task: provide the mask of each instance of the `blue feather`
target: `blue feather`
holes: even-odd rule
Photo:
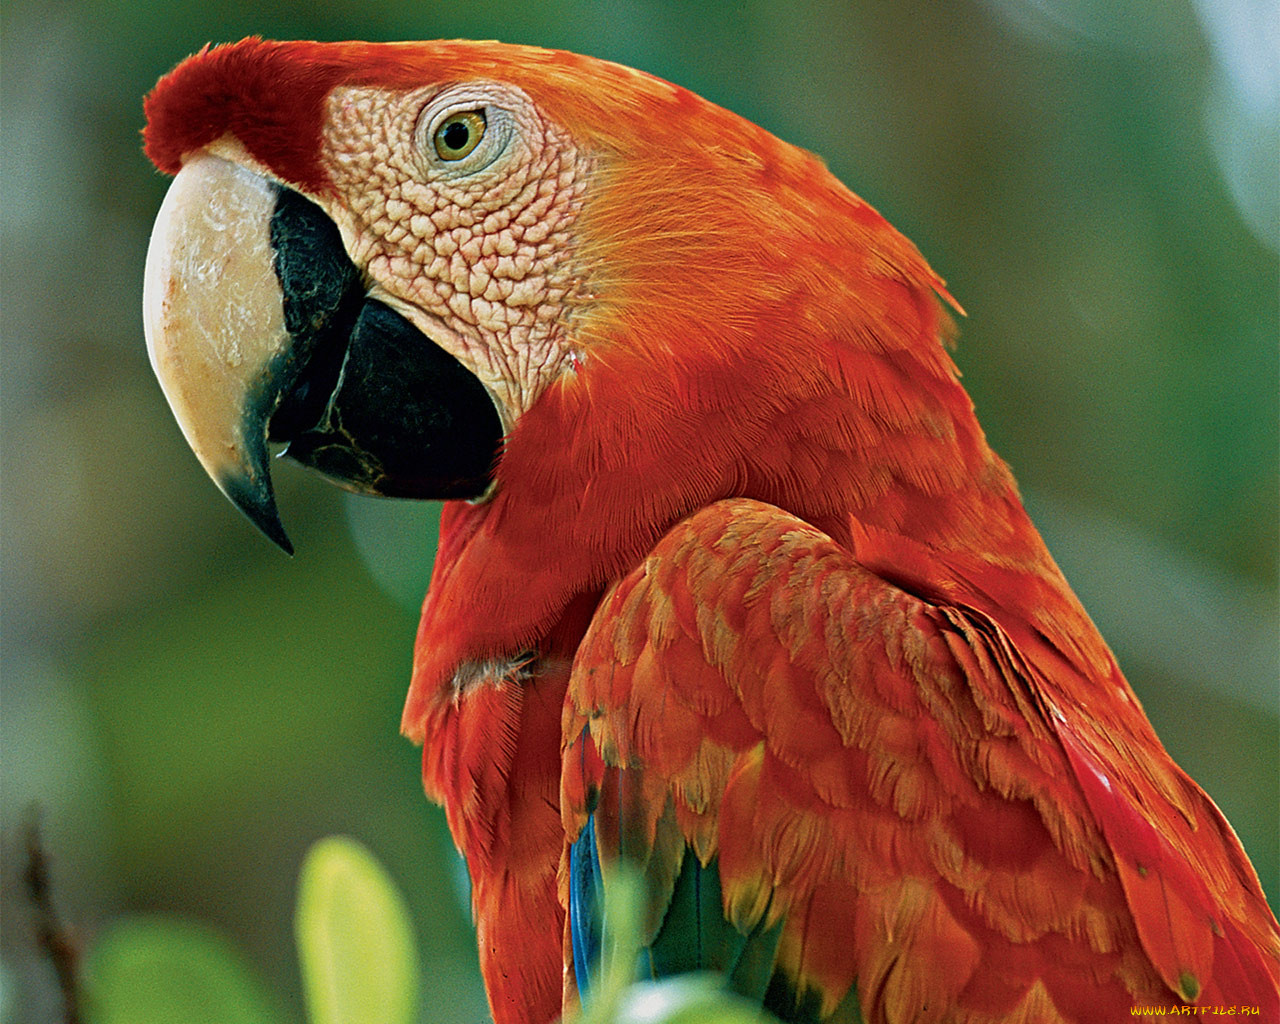
[[[580,997],[585,999],[594,973],[598,969],[602,940],[602,887],[598,849],[596,842],[595,817],[592,812],[577,840],[570,846],[569,867],[570,882],[569,897],[570,931],[575,977]]]

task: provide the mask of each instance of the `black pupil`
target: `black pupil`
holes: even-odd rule
[[[455,121],[444,127],[443,140],[446,146],[452,150],[459,150],[465,148],[470,136],[470,131],[467,125],[462,121]]]

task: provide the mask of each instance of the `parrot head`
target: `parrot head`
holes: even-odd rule
[[[468,51],[454,47],[430,54],[402,47],[332,47],[251,41],[202,53],[165,78],[147,101],[147,150],[160,168],[177,173],[155,225],[145,273],[145,325],[152,364],[190,445],[222,490],[278,544],[289,546],[275,508],[267,462],[267,441],[283,442],[285,454],[356,491],[409,497],[478,498],[489,488],[504,430],[520,415],[523,393],[564,359],[560,301],[573,289],[565,239],[577,206],[571,149],[549,136],[523,92],[461,71]]]
[[[145,326],[151,362],[190,446],[223,492],[271,538],[288,550],[268,471],[268,443],[347,488],[374,494],[496,502],[513,495],[544,517],[533,533],[566,536],[584,563],[641,552],[677,517],[718,497],[744,493],[823,520],[878,503],[904,475],[925,483],[960,472],[950,451],[974,431],[949,358],[937,340],[946,320],[935,295],[943,286],[914,248],[808,154],[685,90],[619,65],[566,53],[492,43],[284,43],[250,39],[197,53],[164,77],[146,100],[145,150],[160,170],[175,175],[152,234],[145,275]]]

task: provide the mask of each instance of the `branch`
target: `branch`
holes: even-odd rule
[[[38,812],[33,808],[26,833],[27,867],[23,877],[34,909],[37,944],[48,957],[55,971],[63,1002],[65,1024],[83,1024],[79,1006],[78,973],[80,951],[67,928],[60,920],[53,905],[48,855],[43,845],[39,828]]]

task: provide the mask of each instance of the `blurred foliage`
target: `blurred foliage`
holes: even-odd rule
[[[330,837],[314,845],[302,867],[295,918],[295,930],[310,1024],[411,1024],[416,1019],[419,979],[416,945],[406,906],[393,881],[366,848],[346,837]]]
[[[0,563],[2,681],[0,1015],[5,1022],[53,1020],[52,974],[33,946],[15,864],[14,826],[30,801],[42,803],[60,902],[90,940],[127,914],[180,915],[228,935],[283,1005],[302,1005],[288,924],[295,864],[318,835],[360,835],[404,885],[422,956],[422,1004],[440,1024],[484,1018],[464,877],[440,815],[420,794],[417,751],[396,736],[419,600],[430,571],[431,507],[354,504],[288,467],[276,474],[281,507],[300,554],[288,563],[227,507],[186,449],[150,376],[140,330],[140,280],[147,235],[166,183],[139,154],[140,98],[165,69],[206,42],[248,35],[377,39],[461,36],[556,45],[628,63],[681,83],[818,153],[922,248],[968,311],[957,356],[992,443],[1011,462],[1048,541],[1115,649],[1171,753],[1218,800],[1244,840],[1274,901],[1280,886],[1280,831],[1277,827],[1277,553],[1280,546],[1277,146],[1280,106],[1276,8],[1237,0],[1183,0],[1125,8],[1099,0],[814,0],[808,3],[532,0],[338,0],[324,5],[215,0],[180,14],[152,0],[10,0],[0,11],[1,210]]]
[[[320,840],[308,852],[300,873],[295,921],[298,958],[305,988],[308,1024],[412,1024],[420,980],[416,950],[404,898],[384,868],[362,844],[337,835]],[[251,969],[224,938],[205,927],[185,921],[138,917],[120,920],[99,937],[86,960],[84,994],[90,1024],[277,1024],[281,1021]],[[606,898],[606,961],[587,1004],[566,1016],[566,1024],[767,1024],[775,1018],[729,993],[714,975],[688,975],[655,983],[634,981],[640,949],[639,913],[641,897],[639,877],[619,867]]]
[[[298,884],[295,931],[309,1024],[411,1024],[416,1018],[419,982],[417,953],[404,899],[382,866],[365,847],[347,837],[329,837],[314,844],[304,860]],[[112,926],[92,947],[85,969],[84,994],[91,1024],[276,1024],[283,1019],[276,1014],[251,970],[222,937],[201,926],[182,921],[139,917],[126,919]]]
[[[676,976],[662,981],[634,983],[622,992],[612,1015],[607,1017],[591,1016],[591,1024],[776,1024],[777,1018],[727,991],[715,976],[706,974]]]
[[[94,1024],[276,1024],[283,1020],[272,1008],[263,987],[244,960],[223,938],[205,927],[187,921],[141,917],[124,919],[112,925],[96,942],[84,968],[87,1019]]]

